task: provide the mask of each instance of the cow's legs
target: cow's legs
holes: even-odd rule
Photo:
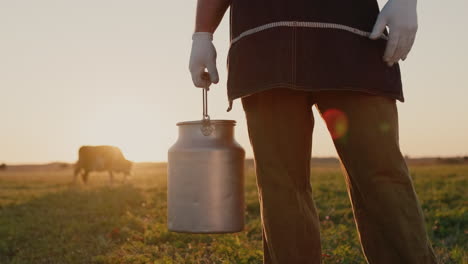
[[[83,182],[86,183],[87,183],[89,172],[88,170],[84,170],[86,171],[82,174],[81,174]]]
[[[127,182],[129,176],[130,178],[132,175],[132,173],[130,172],[125,172],[124,175],[124,182]]]
[[[111,185],[114,181],[114,175],[112,171],[111,170],[107,171],[109,172],[110,180]]]
[[[76,166],[74,170],[73,183],[76,183],[77,182],[77,178],[78,176],[81,172],[81,168],[77,167]]]

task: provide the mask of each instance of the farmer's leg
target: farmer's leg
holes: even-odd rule
[[[404,159],[400,151],[398,135],[398,120],[396,104],[395,100],[384,97],[350,92],[324,92],[317,95],[317,106],[322,116],[326,120],[329,130],[334,138],[334,143],[346,171],[347,186],[363,250],[368,262],[372,264],[421,264],[436,263],[436,259],[426,233],[423,213]]]
[[[280,88],[275,88],[241,98],[246,117],[250,142],[253,148],[261,212],[264,241],[264,263],[283,264],[312,264],[320,263],[321,251],[318,216],[312,197],[312,192],[309,180],[313,122],[309,93],[302,91]]]

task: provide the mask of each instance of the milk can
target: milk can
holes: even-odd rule
[[[207,89],[203,89],[203,119],[196,121],[187,121],[177,123],[179,133],[177,141],[168,151],[168,199],[167,222],[169,231],[193,233],[230,233],[242,231],[244,226],[244,165],[245,151],[234,139],[235,120],[211,120],[207,112]]]

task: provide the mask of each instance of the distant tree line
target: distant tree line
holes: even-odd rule
[[[438,157],[437,159],[438,163],[447,164],[457,164],[468,163],[468,156],[463,156],[465,157],[456,157],[444,158]]]

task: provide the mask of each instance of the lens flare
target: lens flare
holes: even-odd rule
[[[326,123],[329,131],[333,139],[339,139],[346,135],[346,134],[348,130],[348,120],[345,113],[337,109],[329,109],[324,112],[322,116]]]
[[[382,122],[379,126],[380,131],[383,133],[387,133],[390,129],[390,125],[388,123],[384,122]]]

